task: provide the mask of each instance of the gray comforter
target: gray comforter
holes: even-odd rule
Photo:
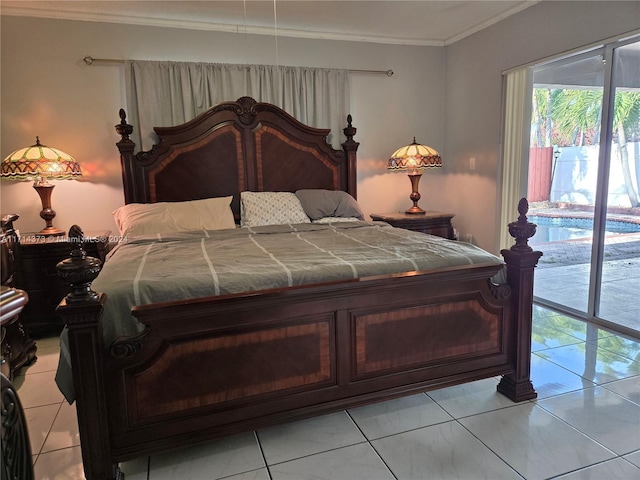
[[[397,228],[378,222],[340,222],[331,224],[304,224],[241,228],[229,230],[204,231],[160,237],[132,238],[119,244],[110,254],[93,286],[93,290],[107,293],[108,298],[103,318],[104,338],[107,345],[119,337],[137,334],[144,328],[130,313],[132,306],[184,299],[329,281],[481,263],[502,264],[502,260],[475,246]],[[73,399],[66,336],[64,331],[57,378],[58,384],[69,401]]]

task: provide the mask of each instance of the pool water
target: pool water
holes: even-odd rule
[[[580,239],[591,239],[592,235],[593,219],[587,218],[528,216],[529,221],[538,225],[536,233],[529,242],[532,244],[538,244],[550,242]],[[607,220],[605,230],[608,233],[629,233],[640,232],[640,225],[628,222]]]

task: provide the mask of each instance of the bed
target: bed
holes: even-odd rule
[[[224,198],[233,226],[218,230],[205,228],[193,238],[189,233],[132,236],[125,246],[113,252],[99,275],[100,267],[78,249],[59,269],[72,286],[72,293],[57,307],[66,324],[63,355],[70,367],[87,480],[122,479],[118,462],[270,425],[502,374],[497,390],[516,402],[536,398],[530,379],[531,325],[534,268],[540,255],[526,244],[536,229],[527,219],[526,199],[519,204],[520,217],[509,226],[516,243],[500,259],[471,246],[400,229],[331,211],[318,222],[254,225],[248,220],[252,197],[260,206],[266,197],[259,194],[308,192],[339,198],[356,198],[356,131],[349,116],[342,150],[335,150],[325,141],[329,131],[303,125],[278,107],[245,97],[218,105],[182,126],[155,128],[159,142],[148,152],[135,153],[124,111],[117,126],[126,208],[154,209],[160,205],[198,204]],[[235,266],[244,259],[253,262],[253,254],[238,253],[244,241],[271,259],[281,273],[258,275],[275,282],[227,290],[217,279],[243,273]],[[401,258],[405,265],[380,272],[332,250],[320,237],[334,234],[328,245],[342,243],[358,258],[363,246],[376,244],[376,259],[386,252]],[[162,249],[165,269],[150,270],[149,281],[162,286],[162,297],[147,297],[142,277],[146,266],[112,267],[117,257],[148,260]],[[199,277],[201,270],[187,262],[201,252],[206,260],[203,272],[216,278],[215,291],[195,290],[183,295],[187,277]],[[323,252],[314,265],[339,259],[343,273],[328,277],[308,276],[309,249]],[[134,295],[134,305],[115,313],[115,289],[106,277],[120,275]],[[422,252],[433,249],[439,259],[449,256],[466,259],[449,264],[422,264]],[[296,239],[296,245],[283,247],[298,257],[286,261],[277,246],[283,243],[277,235]],[[132,317],[133,330],[112,330],[113,316]],[[402,250],[429,240],[415,254]],[[182,222],[185,217],[174,213],[171,221]],[[81,241],[80,230],[69,234]]]

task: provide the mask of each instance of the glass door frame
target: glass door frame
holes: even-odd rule
[[[616,83],[614,66],[615,54],[615,49],[640,41],[640,34],[636,33],[622,38],[616,39],[596,47],[586,48],[582,51],[571,55],[566,55],[552,60],[539,62],[529,67],[531,69],[551,64],[578,59],[582,56],[601,53],[605,67],[600,126],[600,139],[598,157],[598,166],[594,207],[593,227],[589,285],[586,312],[538,297],[533,297],[536,303],[570,315],[590,321],[594,323],[626,333],[637,334],[613,322],[600,317],[599,314],[602,291],[602,280],[604,264],[605,246],[605,228],[607,217],[608,196],[613,134],[613,120],[615,103]],[[532,89],[533,85],[533,75],[530,75]],[[527,169],[523,167],[523,173],[526,177]],[[526,158],[528,164],[528,154]]]
[[[587,319],[594,321],[605,321],[598,317],[602,288],[602,277],[604,261],[605,235],[605,227],[607,214],[609,178],[611,161],[611,150],[613,127],[613,111],[615,105],[612,88],[613,58],[614,44],[609,44],[604,46],[603,58],[605,69],[600,126],[600,136],[598,170],[595,201],[590,275],[587,305]]]
[[[626,330],[618,324],[600,317],[600,311],[602,292],[602,283],[605,255],[605,229],[608,213],[609,181],[612,153],[614,126],[613,126],[615,102],[618,82],[615,66],[617,49],[631,44],[640,42],[640,34],[604,45],[605,72],[603,94],[603,106],[601,120],[601,138],[599,154],[598,175],[594,213],[594,223],[588,303],[587,318],[595,323],[622,331]]]

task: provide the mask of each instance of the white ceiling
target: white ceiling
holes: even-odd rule
[[[1,0],[0,14],[130,24],[235,32],[274,35],[292,37],[359,41],[379,43],[436,46],[448,45],[491,25],[538,2],[531,0],[510,1],[506,0],[433,1],[307,0],[156,1],[152,0],[120,1],[65,1],[25,0],[17,1]]]

